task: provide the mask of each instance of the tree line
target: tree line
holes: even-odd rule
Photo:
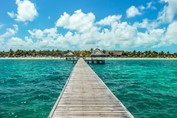
[[[88,57],[91,53],[91,51],[85,51],[87,50],[79,51],[74,51],[66,50],[68,51],[54,50],[38,50],[40,51],[36,50],[18,50],[14,51],[11,49],[8,51],[0,51],[0,57],[63,57],[66,53],[71,52],[73,52],[74,55],[79,56],[81,54]]]
[[[177,53],[170,53],[168,50],[167,52],[161,51],[160,52],[154,51],[142,51],[144,52],[138,51],[131,51],[133,52],[129,51],[124,51],[122,55],[122,57],[127,57],[142,58],[177,58]]]
[[[82,55],[86,57],[89,57],[91,53],[93,50],[94,49],[88,50],[81,50],[73,51],[69,50],[65,51],[57,50],[18,50],[14,51],[11,49],[8,51],[0,51],[0,57],[64,57],[65,54],[69,52],[74,52],[72,53],[76,56]],[[161,51],[162,52],[152,51],[123,51],[122,55],[118,56],[120,57],[126,58],[130,57],[137,58],[177,58],[177,53],[173,53]],[[111,55],[107,55],[107,57],[117,57],[117,56]],[[106,50],[103,50],[103,52],[106,52]]]

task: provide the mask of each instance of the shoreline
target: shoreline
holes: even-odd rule
[[[15,60],[17,59],[21,60],[19,59],[24,60],[22,59],[31,60],[63,60],[66,58],[54,57],[0,57],[0,61],[1,60],[5,59],[3,60],[7,59],[12,60],[10,59],[14,60],[13,59]]]
[[[108,58],[105,60],[177,60],[177,58]]]
[[[0,57],[0,60],[4,60],[7,59],[12,60],[10,59],[14,60],[13,59],[15,60],[17,59],[21,59],[24,60],[22,59],[33,60],[65,60],[65,58],[63,57]],[[107,57],[109,58],[105,58],[105,60],[177,60],[177,58],[111,58]],[[90,59],[90,57],[88,57],[85,59]]]

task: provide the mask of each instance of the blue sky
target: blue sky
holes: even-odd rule
[[[5,0],[0,2],[0,50],[21,49],[27,50],[31,49],[42,50],[52,49],[69,50],[67,49],[75,50],[95,48],[97,47],[102,49],[113,50],[117,49],[130,50],[141,50],[139,51],[149,50],[177,52],[177,29],[176,31],[177,23],[177,0],[104,0],[56,0]]]

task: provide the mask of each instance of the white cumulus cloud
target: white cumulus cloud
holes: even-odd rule
[[[98,22],[97,23],[97,24],[102,25],[109,25],[115,22],[116,22],[122,18],[122,15],[111,15],[113,16],[109,16],[103,19]]]
[[[64,27],[65,29],[74,30],[81,32],[81,33],[91,31],[89,30],[94,30],[93,24],[95,20],[95,15],[92,13],[83,13],[82,10],[77,10],[73,13],[75,14],[69,15],[68,13],[64,12],[65,13],[61,16],[60,17],[56,23],[56,26],[59,27]]]
[[[57,38],[58,34],[57,29],[55,28],[49,28],[44,30],[38,29],[28,30],[29,33],[31,37],[37,39],[42,39],[40,40],[45,39],[50,37],[50,39],[53,38],[51,39]]]
[[[5,33],[1,35],[0,36],[0,40],[2,40],[2,39],[14,36],[18,31],[18,25],[14,24],[13,27],[14,28],[7,28]]]
[[[151,30],[157,28],[159,24],[157,24],[159,23],[155,21],[151,21],[147,19],[143,19],[143,21],[141,22],[134,22],[133,26],[134,26],[138,28],[143,28],[149,30]]]
[[[10,12],[7,12],[8,15],[12,18],[14,18],[18,21],[22,22],[33,21],[38,15],[38,13],[34,4],[35,3],[30,2],[32,1],[26,0],[16,0],[17,8],[17,13],[14,13],[14,11]]]
[[[126,12],[127,16],[127,18],[134,17],[137,15],[141,15],[140,11],[138,10],[139,9],[134,6],[132,6],[128,8]]]
[[[5,33],[1,34],[0,35],[0,50],[7,50],[8,49],[7,46],[9,44],[8,39],[11,38],[17,34],[18,30],[18,25],[14,24],[13,27],[14,28],[7,28]]]
[[[174,19],[174,18],[177,13],[177,0],[162,0],[162,2],[164,2],[168,5],[165,5],[163,9],[159,14],[158,20],[160,20],[160,22],[165,23],[171,23]]]
[[[168,26],[166,34],[166,39],[168,44],[177,44],[177,32],[176,27],[177,29],[177,21],[172,22],[169,26]]]
[[[177,30],[175,29],[177,26],[177,21],[174,21],[166,27],[159,27],[157,21],[152,21],[148,19],[145,19],[140,22],[130,23],[126,21],[121,21],[121,15],[110,15],[98,21],[95,21],[95,16],[92,12],[86,13],[82,12],[82,10],[76,10],[73,14],[69,14],[65,12],[57,19],[56,26],[49,28],[42,29],[36,28],[28,31],[29,34],[23,38],[20,38],[15,36],[18,30],[18,26],[14,24],[13,28],[8,28],[6,32],[0,36],[0,50],[17,49],[61,49],[65,50],[70,49],[70,50],[87,49],[98,47],[104,49],[115,49],[119,48],[126,49],[130,49],[139,47],[144,48],[150,49],[167,45],[177,44]],[[60,28],[64,28],[67,33],[60,33]]]

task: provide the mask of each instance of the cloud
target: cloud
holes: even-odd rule
[[[164,34],[165,30],[163,29],[154,29],[152,30],[144,32],[146,33],[138,32],[137,37],[135,44],[138,48],[139,47],[141,46],[153,48],[157,45],[159,45],[159,44],[164,36]]]
[[[69,14],[65,12],[58,19],[55,26],[50,28],[42,29],[38,29],[36,28],[28,31],[29,34],[23,38],[18,38],[20,37],[15,36],[18,30],[18,26],[14,24],[13,28],[8,28],[6,32],[0,36],[0,50],[19,49],[35,49],[39,50],[54,49],[59,49],[64,50],[71,49],[69,50],[88,49],[98,47],[104,49],[118,49],[116,48],[129,49],[136,48],[138,47],[150,49],[173,44],[177,44],[176,36],[177,32],[175,28],[177,27],[177,21],[172,22],[166,27],[159,27],[158,21],[152,21],[147,19],[143,19],[142,22],[128,23],[130,22],[121,21],[121,15],[110,15],[98,21],[95,21],[95,16],[92,12],[86,13],[82,12],[82,10],[76,10],[73,14]],[[59,33],[61,27],[66,29],[66,33]]]
[[[159,13],[158,20],[163,23],[171,23],[174,19],[174,18],[177,13],[177,0],[162,0],[162,2],[166,3],[166,4],[161,12]]]
[[[10,16],[8,17],[15,18],[16,17],[15,13],[12,11],[13,12],[8,12],[6,13]]]
[[[27,50],[31,48],[33,44],[32,41],[33,40],[31,40],[27,38],[26,37],[23,41],[21,38],[17,37],[11,37],[8,41],[7,39],[6,47],[5,45],[6,50],[10,50],[11,49],[15,50],[20,49],[26,49]]]
[[[177,21],[175,21],[170,24],[169,25],[167,29],[166,36],[166,43],[169,44],[177,44],[177,37],[176,39],[177,35],[177,29],[176,31],[177,25]]]
[[[143,19],[143,21],[141,22],[134,22],[133,26],[138,27],[136,28],[141,28],[145,29],[149,31],[150,30],[152,30],[158,27],[159,23],[158,25],[158,22],[154,21],[151,21],[147,19]]]
[[[54,49],[58,47],[61,49],[88,49],[96,47],[107,49],[113,49],[117,47],[115,46],[118,46],[124,49],[133,48],[141,46],[146,47],[151,47],[159,42],[164,31],[164,29],[155,29],[151,31],[148,31],[144,33],[138,31],[138,27],[131,25],[126,22],[121,22],[117,20],[110,20],[113,22],[101,22],[97,28],[98,29],[100,29],[93,32],[83,32],[85,33],[75,32],[73,34],[72,30],[67,30],[69,31],[65,34],[60,34],[58,33],[56,28],[51,28],[42,30],[40,29],[29,30],[30,38],[34,39],[33,40],[33,47],[38,46],[37,48],[43,49],[54,48]],[[94,22],[94,24],[100,23],[100,21],[108,21],[104,19],[114,18],[116,16],[112,15],[114,16],[109,16],[97,22]],[[107,27],[105,27],[105,24],[112,28],[107,29]]]
[[[126,12],[127,18],[135,17],[137,15],[141,15],[140,11],[138,10],[139,9],[134,6],[130,6],[132,7],[128,8]]]
[[[111,15],[113,16],[109,16],[103,19],[96,23],[99,25],[110,25],[115,22],[116,22],[122,18],[122,15]]]
[[[147,9],[151,8],[152,6],[152,2],[148,2],[147,5]]]
[[[150,9],[154,10],[158,9],[154,6],[155,3],[151,1],[152,2],[148,2],[146,5],[146,9]]]
[[[38,13],[35,7],[34,3],[30,2],[32,1],[26,0],[21,0],[23,1],[19,0],[16,0],[17,8],[17,13],[14,13],[14,11],[10,12],[7,12],[7,14],[12,18],[16,18],[14,19],[20,22],[22,22],[33,21],[38,15]]]
[[[5,33],[1,35],[0,36],[0,40],[10,37],[14,36],[18,31],[18,25],[14,24],[13,27],[14,28],[7,28]]]
[[[61,16],[60,17],[57,21],[56,24],[57,27],[62,27],[66,29],[73,30],[77,31],[81,33],[90,31],[91,30],[95,30],[93,24],[95,20],[95,15],[92,13],[83,13],[82,10],[77,10],[73,13],[75,14],[69,15],[68,13],[64,12],[65,13]]]
[[[57,30],[56,28],[50,28],[48,29],[43,29],[45,30],[38,29],[28,30],[29,33],[32,38],[37,39],[41,39],[39,40],[45,39],[50,37],[50,39],[53,38],[51,39],[57,38],[58,35]]]
[[[154,6],[155,2],[152,1],[145,4],[147,5],[143,6],[144,5],[139,6],[139,9],[141,10],[145,10],[152,9],[150,10],[154,10],[158,9]]]
[[[140,8],[138,9],[142,10],[147,9],[142,5],[138,7]]]
[[[8,39],[16,35],[18,31],[18,25],[14,24],[13,27],[14,28],[7,28],[5,33],[1,34],[0,35],[0,50],[7,50],[7,47],[6,47],[9,43],[7,41]]]
[[[177,25],[177,21],[173,21],[173,22],[169,24],[165,31],[163,35],[163,37],[161,37],[161,41],[160,39],[159,44],[154,46],[155,47],[156,47],[159,48],[157,47],[168,46],[173,44],[177,44],[177,37],[176,39],[177,35],[177,30],[176,29]]]

